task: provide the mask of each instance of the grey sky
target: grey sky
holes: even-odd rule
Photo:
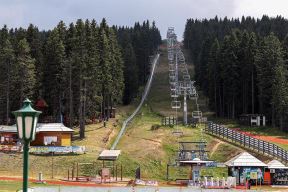
[[[61,19],[67,24],[74,21],[79,18],[86,19],[90,19],[94,18],[99,22],[104,16],[110,25],[123,25],[132,26],[135,21],[143,21],[147,19],[155,21],[161,32],[164,39],[166,31],[169,26],[174,26],[176,32],[181,40],[187,18],[209,18],[217,16],[222,17],[226,16],[231,17],[241,17],[242,15],[260,17],[264,14],[271,16],[281,15],[287,18],[288,14],[287,8],[288,6],[288,0],[198,0],[0,0],[0,25],[6,24],[10,27],[27,27],[29,23],[33,23],[41,29],[52,29]]]

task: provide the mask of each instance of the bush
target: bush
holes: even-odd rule
[[[158,124],[153,124],[151,127],[152,132],[154,130],[158,130],[161,126]]]

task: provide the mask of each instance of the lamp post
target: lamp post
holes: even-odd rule
[[[14,114],[16,121],[16,125],[19,139],[21,139],[22,140],[24,145],[23,150],[23,192],[27,192],[28,188],[28,166],[29,146],[30,142],[34,140],[35,139],[36,127],[38,121],[38,117],[41,112],[39,111],[34,110],[31,105],[31,101],[28,99],[26,99],[22,108],[16,111],[12,112]]]

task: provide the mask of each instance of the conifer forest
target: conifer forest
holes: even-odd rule
[[[242,114],[264,114],[268,119],[268,124],[282,129],[288,125],[288,74],[287,70],[288,64],[288,20],[280,16],[272,18],[264,15],[262,18],[258,19],[251,17],[243,17],[240,19],[234,19],[220,18],[198,20],[196,19],[188,19],[186,23],[184,35],[184,44],[185,48],[189,49],[195,65],[195,79],[197,85],[209,99],[209,105],[218,117],[235,118]]]
[[[137,23],[132,27],[108,26],[105,19],[98,23],[94,20],[78,20],[74,23],[66,24],[60,21],[54,29],[41,31],[31,23],[28,28],[9,28],[5,25],[0,32],[0,120],[2,124],[13,124],[11,111],[18,110],[22,106],[22,102],[27,96],[34,103],[39,99],[43,99],[47,107],[46,116],[50,116],[54,122],[66,122],[69,126],[80,125],[80,137],[85,137],[85,120],[93,118],[109,118],[109,108],[118,103],[129,104],[133,98],[137,96],[139,87],[145,85],[149,72],[149,56],[153,55],[161,41],[160,33],[154,22],[145,21],[141,24]]]

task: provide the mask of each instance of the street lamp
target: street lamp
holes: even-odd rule
[[[31,100],[27,99],[22,103],[24,103],[23,107],[19,110],[12,112],[14,114],[16,121],[16,125],[19,139],[20,139],[24,142],[23,153],[23,192],[27,192],[28,188],[28,164],[29,146],[30,142],[34,140],[35,139],[36,127],[38,119],[38,115],[42,112],[34,110],[31,105]]]

